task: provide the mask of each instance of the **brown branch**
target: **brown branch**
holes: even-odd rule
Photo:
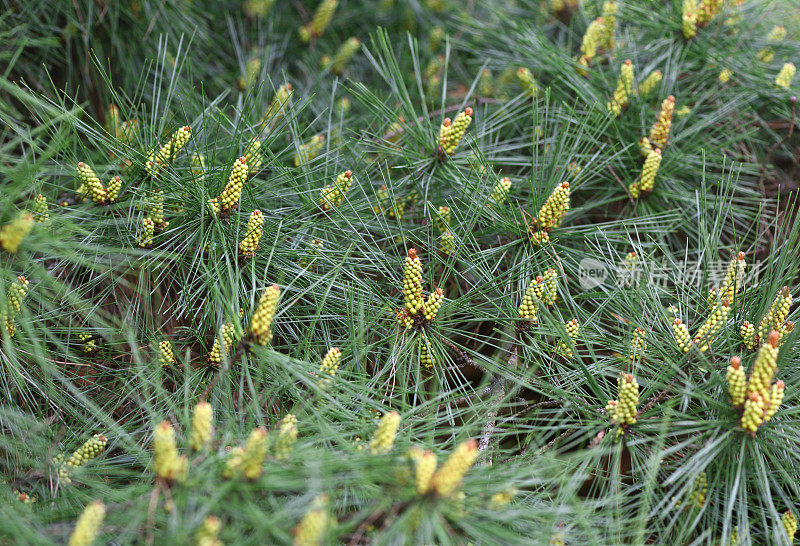
[[[626,193],[631,203],[631,204],[635,206],[636,202],[630,193],[629,189],[623,183],[611,165],[607,165],[607,168],[614,178],[620,185]]]
[[[558,436],[541,448],[536,452],[536,457],[542,454],[556,445],[557,443],[565,438],[573,432],[572,430],[567,430]]]
[[[637,413],[637,417],[642,414],[648,411],[658,403],[664,400],[668,396],[669,389],[665,389],[657,395],[650,398],[646,404],[640,408],[640,409]]]
[[[507,393],[507,382],[505,378],[501,376],[495,378],[492,383],[489,396],[495,399],[490,410],[487,412],[486,419],[478,445],[478,451],[485,451],[488,447],[496,427],[496,419],[498,412],[500,401]],[[507,361],[507,365],[511,368],[516,368],[518,359],[519,345],[514,338]],[[491,464],[491,458],[488,463]]]

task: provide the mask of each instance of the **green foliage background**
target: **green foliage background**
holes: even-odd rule
[[[12,338],[4,329],[0,352],[0,506],[0,544],[66,543],[80,512],[96,498],[108,509],[98,544],[189,544],[208,514],[223,521],[219,539],[228,544],[284,544],[319,495],[328,495],[332,518],[322,543],[431,544],[643,544],[732,544],[783,544],[788,543],[780,515],[800,505],[800,363],[795,332],[781,346],[777,376],[787,384],[779,414],[751,437],[742,431],[724,379],[730,356],[740,354],[747,370],[754,359],[738,334],[742,320],[758,321],[784,284],[797,293],[800,243],[794,204],[798,178],[797,78],[788,90],[772,85],[784,62],[800,62],[800,4],[794,1],[724,3],[721,14],[689,41],[681,35],[681,1],[619,0],[615,48],[600,55],[584,77],[575,69],[582,36],[603,5],[593,0],[557,14],[545,2],[498,0],[482,2],[342,0],[323,35],[304,45],[297,30],[312,19],[317,1],[277,2],[262,16],[252,12],[258,1],[3,2],[0,95],[0,226],[13,221],[41,192],[50,204],[48,223],[36,223],[16,253],[0,250],[0,295],[20,274],[32,281]],[[667,307],[674,304],[693,333],[709,314],[705,296],[732,252],[742,250],[759,275],[747,279],[712,350],[681,352],[674,342]],[[455,498],[417,495],[406,451],[414,445],[434,451],[441,460],[470,437],[481,440],[478,459]],[[259,480],[222,479],[227,453],[259,425],[273,430],[287,412],[298,417],[299,438],[287,461],[268,457]],[[404,258],[413,246],[423,259],[425,291],[443,287],[445,303],[424,337],[437,364],[430,369],[420,364],[420,332],[397,327]],[[234,323],[241,337],[263,289],[275,282],[283,291],[268,348],[243,342],[218,368],[205,359],[223,323]],[[642,173],[639,146],[668,94],[689,111],[676,116],[652,194],[634,201],[626,189]],[[190,461],[186,483],[157,482],[152,467],[152,430],[169,418]],[[258,137],[262,164],[247,180],[239,207],[225,220],[210,214],[206,201],[223,190],[234,162]],[[517,309],[531,279],[552,267],[559,271],[559,299],[530,331],[520,333]],[[570,181],[572,206],[546,246],[531,245],[528,224],[558,183]],[[640,416],[620,439],[604,409],[622,372],[634,374],[640,384]],[[634,62],[637,83],[656,68],[664,78],[649,97],[636,97],[618,119],[605,109],[625,58]],[[76,198],[78,161],[90,164],[104,182],[120,174],[124,191],[116,203],[103,207]],[[192,408],[202,399],[212,403],[216,429],[212,447],[194,455],[188,449]],[[443,162],[437,152],[439,126],[469,105],[475,117],[455,155]],[[146,173],[147,155],[184,124],[192,128],[190,142],[156,178]],[[104,453],[60,481],[55,457],[70,454],[97,432],[109,437]],[[138,247],[136,234],[157,189],[163,191],[168,226],[148,249]],[[376,456],[363,448],[386,411],[398,411],[403,419],[392,452]],[[340,206],[321,212],[320,190],[347,169],[355,182]],[[254,260],[237,254],[253,209],[264,212],[264,233]],[[322,389],[314,373],[330,347],[340,347],[344,357],[332,384]],[[338,75],[321,63],[353,35],[364,44]],[[260,123],[279,85],[294,89],[284,117],[265,128]],[[612,272],[631,250],[640,258],[643,282],[618,285]],[[605,264],[612,274],[606,282],[588,289],[580,283],[580,263],[587,257]],[[455,251],[441,253],[436,222],[441,205],[451,209]],[[127,143],[108,130],[110,104],[139,128]],[[326,137],[321,154],[300,167],[293,162],[302,144],[318,133]],[[506,175],[514,184],[503,206],[486,206],[495,183]],[[531,98],[513,77],[518,67],[530,68],[541,90]],[[160,367],[155,346],[166,338],[175,348],[176,364]],[[646,330],[645,358],[627,359],[636,327]],[[693,507],[687,501],[701,472],[708,481],[705,502]],[[788,38],[774,44],[766,37],[777,23],[786,26]],[[582,326],[573,347],[564,325],[575,317]],[[498,507],[491,496],[511,490],[514,500]],[[98,349],[87,355],[80,335],[92,335]],[[401,218],[386,213],[387,202],[405,206]],[[699,264],[697,282],[687,282],[687,264]],[[568,359],[554,349],[560,340],[574,348]],[[729,83],[717,79],[723,67],[734,72]],[[758,58],[763,48],[775,51],[768,64]],[[190,160],[194,153],[206,159],[201,171]],[[37,502],[20,503],[17,491],[33,496]],[[668,282],[646,282],[652,273]]]

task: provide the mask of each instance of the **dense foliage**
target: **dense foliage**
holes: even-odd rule
[[[3,3],[0,123],[0,544],[613,544],[791,544],[800,503],[800,359],[795,325],[800,243],[795,203],[800,172],[794,62],[800,62],[800,5],[795,1],[672,0],[308,1],[52,1]]]

